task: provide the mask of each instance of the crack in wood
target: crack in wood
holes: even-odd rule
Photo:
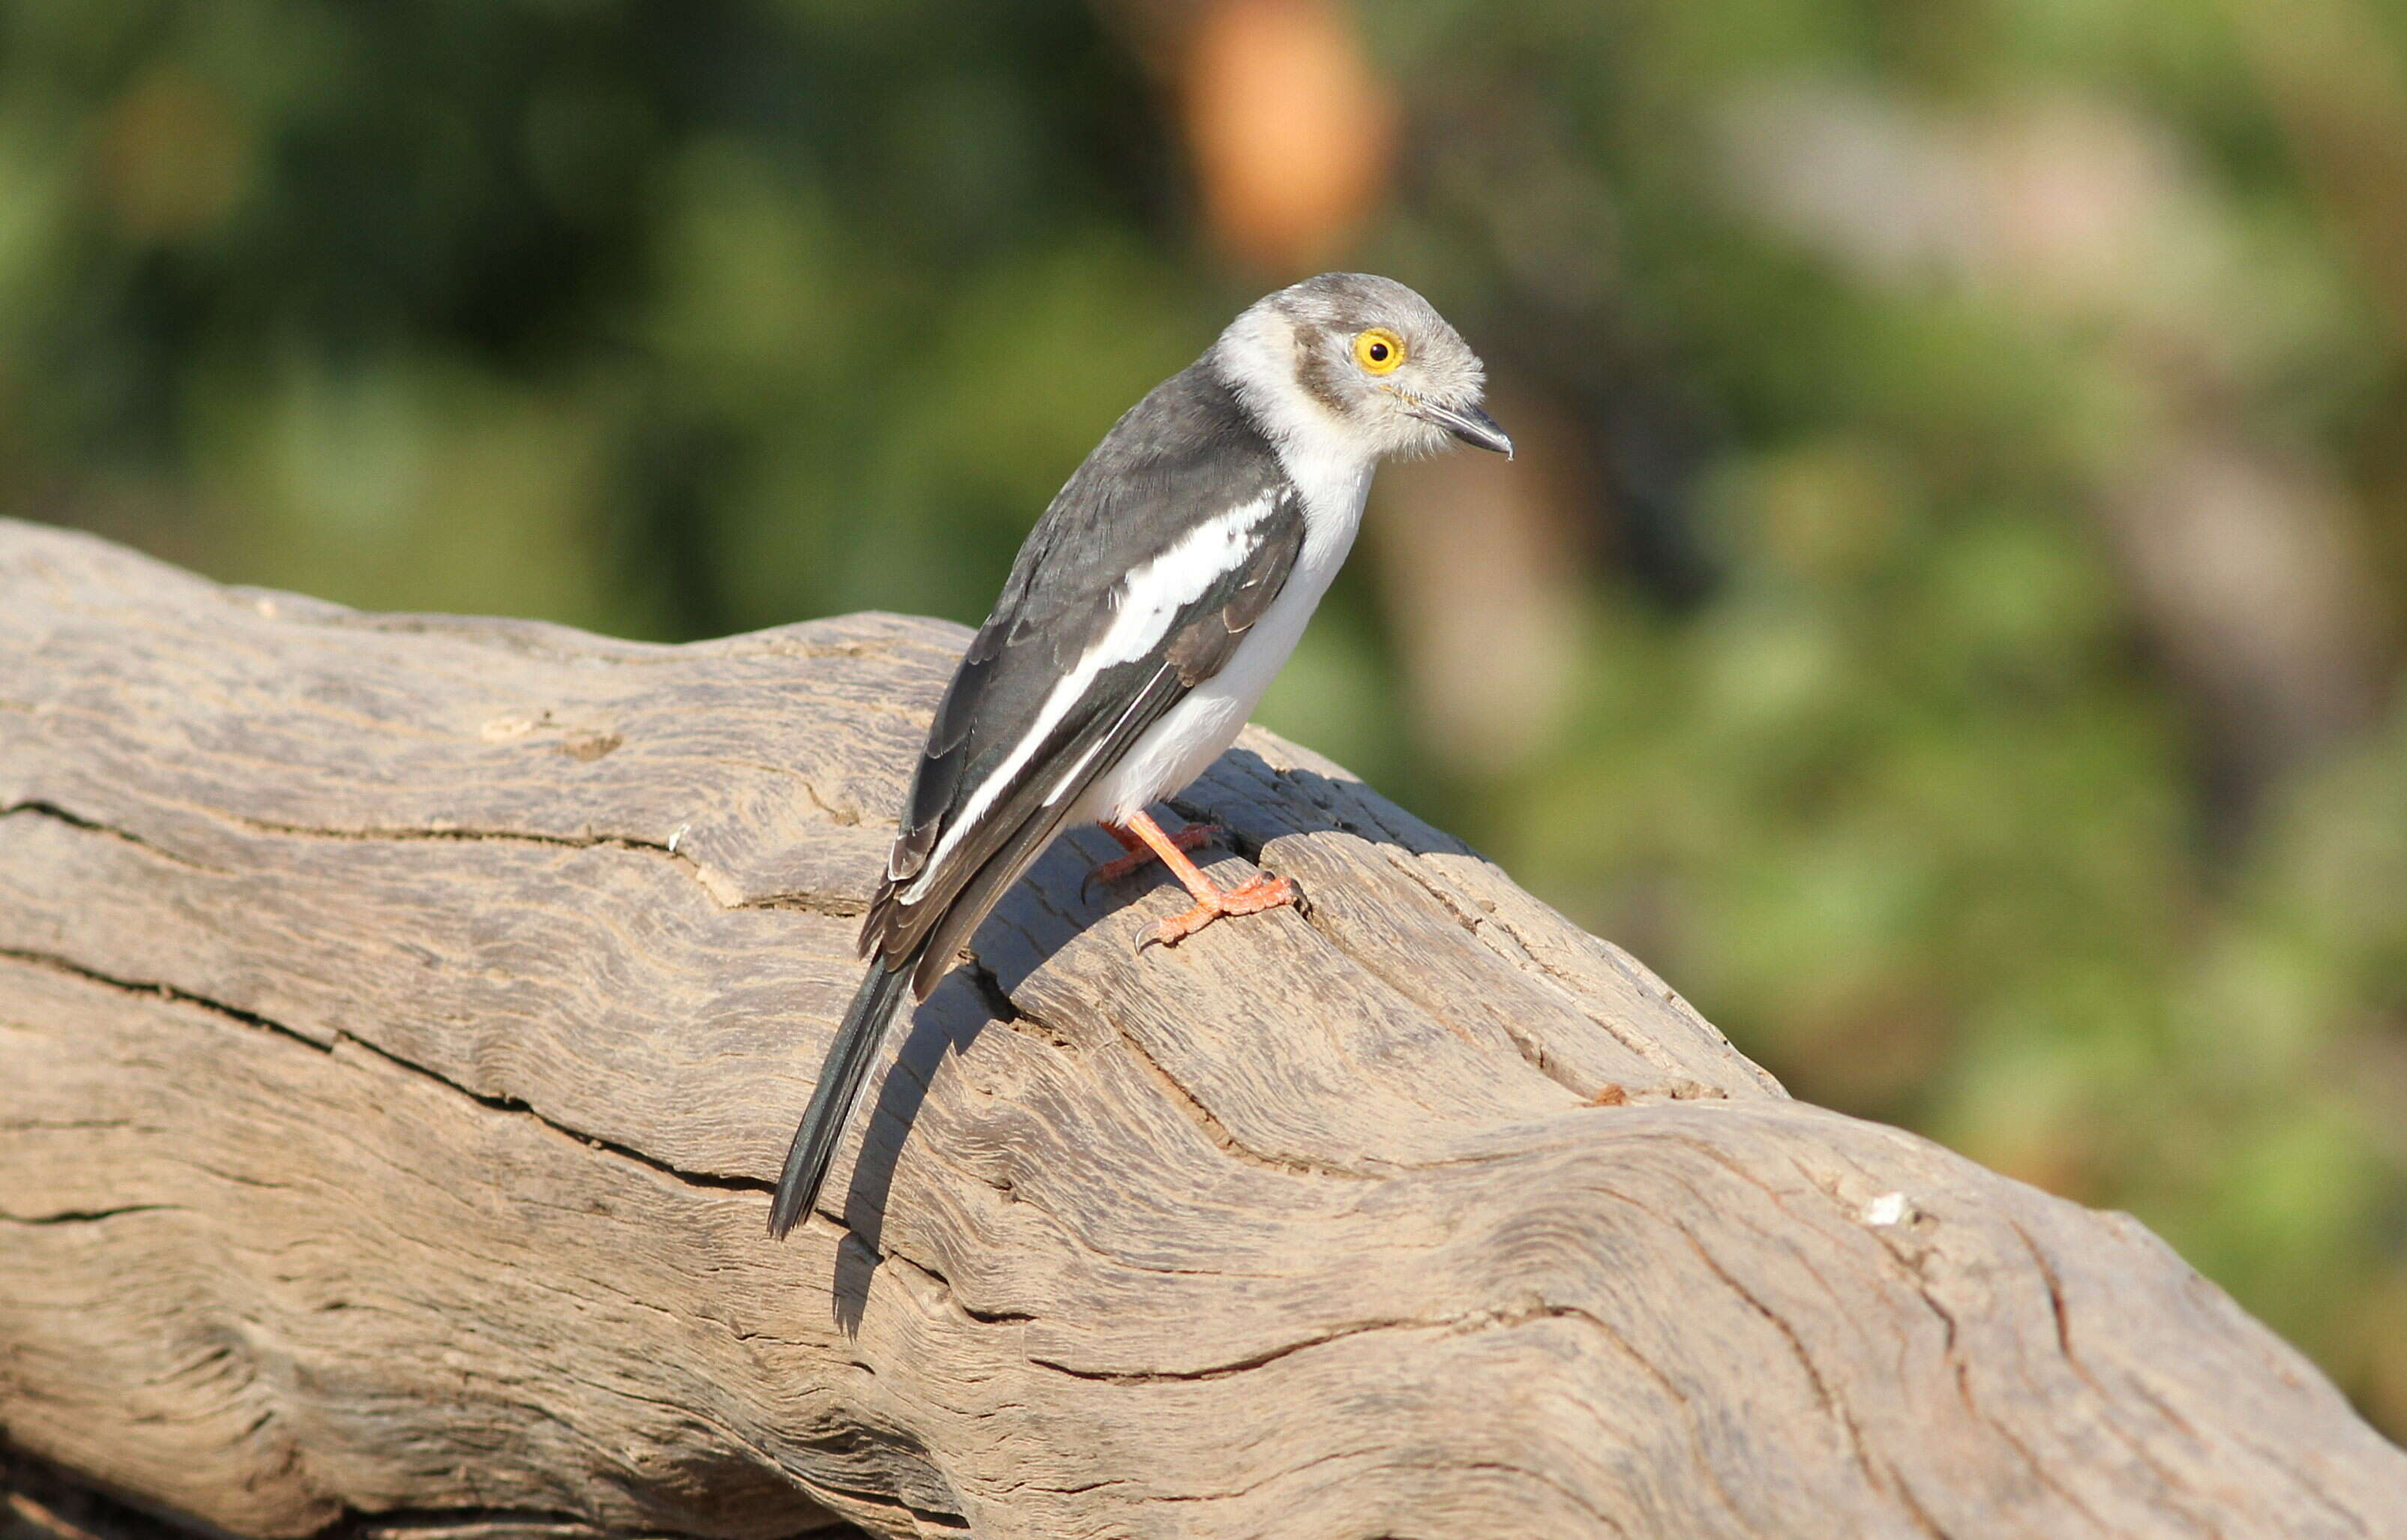
[[[0,819],[26,815],[48,819],[78,830],[115,839],[187,868],[215,876],[232,876],[223,868],[209,866],[125,829],[80,816],[54,803],[36,799],[28,799],[0,806]]]
[[[164,983],[118,977],[53,954],[0,946],[0,958],[47,969],[107,989],[192,1007],[330,1056],[345,1042],[402,1071],[420,1077],[483,1107],[529,1119],[550,1131],[592,1149],[606,1152],[693,1187],[766,1192],[776,1184],[755,1178],[686,1170],[625,1144],[557,1121],[520,1099],[477,1092],[439,1073],[355,1034],[338,1032],[325,1043],[264,1016]]]
[[[335,842],[373,843],[447,842],[524,845],[573,850],[620,849],[666,860],[697,883],[719,907],[729,910],[788,910],[840,919],[856,918],[866,911],[865,901],[850,895],[821,895],[801,891],[730,899],[693,857],[671,848],[668,841],[624,834],[565,835],[502,828],[370,827],[344,828],[280,822],[212,808],[194,810],[213,820],[268,836]],[[51,801],[27,798],[0,807],[0,818],[21,814],[45,817],[76,829],[119,840],[187,868],[214,876],[236,875],[227,868],[208,865],[122,826],[84,815]]]
[[[0,1209],[0,1222],[26,1226],[93,1223],[127,1215],[177,1210],[183,1205],[164,1204],[130,1204],[95,1209],[65,1210],[42,1215],[22,1215]]]
[[[1115,1035],[1161,1089],[1171,1105],[1186,1115],[1220,1149],[1253,1165],[1291,1175],[1329,1177],[1355,1181],[1377,1181],[1380,1174],[1351,1169],[1299,1156],[1277,1154],[1257,1149],[1236,1136],[1194,1093],[1172,1075],[1132,1034],[1116,1020],[1109,1023]]]

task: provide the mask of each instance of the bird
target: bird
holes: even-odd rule
[[[1374,468],[1385,458],[1431,453],[1458,440],[1511,457],[1512,440],[1484,406],[1484,364],[1429,301],[1400,281],[1365,273],[1326,273],[1273,292],[1243,310],[1195,362],[1151,391],[1111,427],[1035,522],[938,704],[857,945],[868,969],[836,1033],[784,1164],[768,1227],[780,1239],[812,1208],[878,1048],[905,994],[923,1001],[996,903],[1062,830],[1096,821],[1130,853],[1097,872],[1118,877],[1157,858],[1189,891],[1194,906],[1150,928],[1143,940],[1173,945],[1218,920],[1294,904],[1294,885],[1266,873],[1229,891],[1215,886],[1186,854],[1216,832],[1203,825],[1166,834],[1147,808],[1178,793],[1228,749],[1291,651],[1354,542]]]

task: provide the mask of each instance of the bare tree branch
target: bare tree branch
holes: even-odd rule
[[[83,536],[0,524],[0,1420],[22,1450],[164,1510],[250,1536],[384,1528],[479,1534],[784,1536],[846,1517],[885,1534],[1344,1536],[2407,1534],[2407,1465],[2315,1372],[2131,1220],[2048,1198],[1906,1134],[1794,1103],[1639,964],[1521,894],[1494,868],[1311,756],[1256,734],[1192,795],[1245,854],[1299,880],[1310,905],[1137,954],[1138,928],[1180,902],[1160,883],[1081,892],[1101,837],[1075,836],[1043,863],[918,1017],[813,1219],[783,1247],[762,1233],[770,1177],[854,974],[848,936],[958,630],[870,615],[679,649],[621,643],[524,622],[360,615],[309,600],[220,589]]]

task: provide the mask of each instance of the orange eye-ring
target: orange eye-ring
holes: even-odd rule
[[[1353,355],[1359,366],[1368,373],[1382,376],[1392,373],[1404,362],[1406,350],[1403,338],[1386,328],[1374,327],[1360,332],[1353,340]]]

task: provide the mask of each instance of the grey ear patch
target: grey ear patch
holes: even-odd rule
[[[1332,411],[1343,411],[1345,400],[1340,378],[1341,366],[1332,355],[1337,350],[1329,346],[1330,333],[1320,326],[1301,321],[1293,326],[1296,363],[1295,377],[1299,387],[1315,401]]]

